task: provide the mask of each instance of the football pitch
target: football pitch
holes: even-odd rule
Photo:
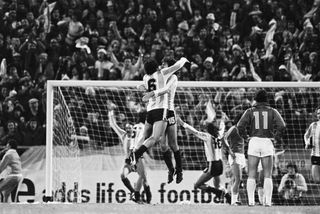
[[[0,209],[0,214],[61,214],[119,214],[160,214],[179,214],[194,213],[205,214],[207,213],[240,214],[308,214],[319,213],[319,206],[279,206],[267,207],[257,206],[253,207],[243,206],[217,205],[207,205],[185,204],[176,205],[158,204],[153,205],[125,204],[1,204]]]

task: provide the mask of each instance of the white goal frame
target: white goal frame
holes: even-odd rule
[[[107,87],[134,87],[142,83],[139,81],[81,81],[67,80],[69,81],[61,80],[48,80],[47,83],[46,118],[46,162],[45,193],[45,197],[49,200],[53,198],[52,194],[53,186],[53,161],[52,157],[53,149],[53,95],[53,88],[61,86],[62,87]],[[200,88],[207,87],[218,88],[222,87],[233,88],[239,88],[243,87],[248,88],[320,88],[320,83],[316,82],[235,82],[231,81],[227,82],[219,81],[214,82],[184,81],[180,81],[178,84],[179,87],[196,87]]]

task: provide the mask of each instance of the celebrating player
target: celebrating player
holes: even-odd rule
[[[177,128],[175,114],[174,103],[174,99],[178,81],[177,77],[174,73],[168,80],[166,86],[160,89],[153,91],[149,92],[143,97],[143,101],[149,100],[150,98],[155,99],[159,96],[161,96],[168,93],[168,117],[167,122],[168,120],[167,128],[165,133],[166,137],[162,137],[162,145],[166,142],[163,141],[167,141],[171,150],[174,152],[174,156],[176,165],[175,170],[171,160],[171,152],[166,146],[163,150],[163,154],[164,160],[169,170],[168,175],[168,183],[172,183],[174,174],[176,174],[176,183],[180,183],[183,179],[182,168],[181,155],[177,141]],[[164,59],[163,61],[162,68],[166,68],[173,65],[176,62],[172,59]]]
[[[237,127],[233,124],[225,133],[223,137],[223,141],[229,152],[228,162],[229,164],[232,168],[232,174],[231,201],[231,205],[238,205],[242,204],[238,201],[240,183],[242,179],[242,169],[246,166],[246,162],[244,152],[244,140],[239,134]],[[236,124],[240,118],[241,114],[240,114],[234,119],[234,124]]]
[[[250,138],[248,148],[248,177],[247,182],[248,206],[254,206],[254,194],[256,186],[256,177],[258,164],[261,158],[261,161],[264,173],[264,182],[263,186],[264,192],[264,206],[271,206],[271,202],[273,186],[272,177],[273,158],[274,150],[272,139],[276,142],[280,141],[282,135],[285,128],[285,123],[282,117],[277,110],[268,105],[268,96],[266,90],[259,90],[255,96],[255,100],[257,103],[252,107],[246,110],[239,121],[237,125],[240,135],[245,138],[247,137],[246,128],[249,127],[249,136]],[[274,128],[276,131],[274,134]]]
[[[218,128],[211,123],[208,124],[207,129],[207,133],[205,132],[198,131],[194,128],[188,124],[182,121],[180,117],[177,117],[177,122],[183,127],[188,130],[204,142],[205,152],[208,164],[208,167],[204,169],[202,173],[194,185],[194,188],[198,188],[205,191],[214,193],[220,200],[222,196],[225,191],[220,189],[220,176],[223,172],[223,168],[221,148],[221,141],[217,138],[218,134]],[[206,184],[212,177],[214,180],[214,188]]]
[[[137,124],[133,126],[130,124],[126,124],[126,130],[121,129],[117,124],[115,118],[113,108],[109,108],[111,109],[108,114],[109,118],[109,122],[112,129],[116,132],[118,136],[121,140],[123,144],[126,155],[125,162],[121,172],[121,179],[124,184],[129,190],[131,194],[131,198],[136,202],[141,202],[140,197],[140,190],[143,183],[146,194],[146,200],[149,204],[151,200],[151,193],[150,188],[148,184],[146,176],[146,172],[144,162],[142,159],[138,161],[136,165],[136,169],[131,166],[131,154],[139,145],[143,143],[144,138],[143,133],[144,126],[143,121],[144,123],[144,117],[140,116]],[[130,173],[135,171],[138,173],[138,180],[134,189],[127,177]]]
[[[16,150],[17,150],[17,142],[12,139],[8,141],[8,142],[5,149],[0,152],[1,154],[5,153],[0,163],[0,173],[2,173],[8,166],[10,169],[10,174],[7,175],[0,183],[0,193],[3,193],[4,198],[3,201],[8,203],[8,199],[12,191],[18,186],[21,181],[22,177],[22,173],[21,162],[20,158]]]
[[[316,110],[317,117],[318,121],[311,123],[309,127],[304,135],[304,139],[306,148],[311,148],[311,162],[312,166],[311,170],[312,178],[315,183],[320,183],[320,108],[319,106]]]
[[[169,103],[169,92],[159,96],[155,93],[156,98],[154,99],[150,97],[147,107],[147,117],[145,125],[145,136],[148,136],[152,129],[152,135],[144,141],[143,145],[138,148],[134,153],[135,159],[138,160],[138,158],[142,156],[142,154],[155,144],[155,143],[160,142],[161,138],[165,136],[165,131],[167,127],[168,122],[168,118],[174,117],[174,112],[168,111]],[[184,66],[184,64],[189,61],[183,57],[173,65],[169,67],[162,68],[160,71],[158,68],[158,64],[152,59],[146,62],[144,66],[146,74],[143,79],[144,83],[141,87],[150,92],[159,89],[164,88],[167,83],[169,78],[177,71]]]

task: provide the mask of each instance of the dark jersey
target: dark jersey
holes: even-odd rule
[[[279,139],[281,136],[285,128],[285,123],[282,117],[277,110],[269,106],[265,103],[258,103],[252,107],[246,110],[239,121],[237,125],[239,132],[241,136],[245,136],[247,126],[249,129],[249,136],[251,137],[272,138]]]
[[[244,140],[239,134],[238,130],[236,126],[233,126],[225,133],[223,138],[225,142],[229,144],[230,148],[233,153],[244,153]]]

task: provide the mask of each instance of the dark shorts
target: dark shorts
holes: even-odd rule
[[[320,157],[315,156],[311,156],[311,163],[312,165],[316,165],[320,166]]]
[[[171,110],[168,110],[167,119],[168,123],[167,121],[167,126],[172,126],[176,124],[176,121],[175,112]]]
[[[163,109],[155,109],[148,112],[147,113],[146,119],[147,123],[148,123],[152,125],[156,122],[159,121],[167,121],[169,111],[167,110],[169,109],[165,109],[161,108]]]
[[[214,177],[222,175],[223,171],[223,164],[222,160],[217,160],[219,161],[212,161],[211,168],[211,175]],[[206,174],[209,170],[209,165],[208,166],[208,167],[204,169],[204,171]],[[209,161],[208,163],[209,164]]]

